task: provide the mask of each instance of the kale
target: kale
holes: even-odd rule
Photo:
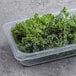
[[[18,22],[14,28],[13,26],[11,30],[12,34],[12,35],[20,51],[28,53],[31,53],[44,50],[51,48],[64,46],[69,44],[73,44],[76,43],[76,16],[75,14],[71,15],[69,13],[67,9],[66,8],[65,6],[58,15],[54,15],[50,13],[49,14],[45,14],[41,16],[40,17],[37,13],[34,15],[35,16],[19,23]]]

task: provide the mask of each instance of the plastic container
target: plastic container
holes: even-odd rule
[[[47,50],[45,50],[33,53],[24,53],[20,51],[19,50],[16,45],[16,43],[15,43],[13,38],[11,34],[11,27],[15,26],[16,23],[26,20],[27,19],[22,19],[24,20],[19,20],[7,23],[3,26],[4,31],[7,37],[11,48],[14,56],[16,60],[17,60],[22,64],[26,66],[30,66],[42,63],[55,60],[58,59],[59,59],[71,56],[76,55],[76,44],[68,45],[64,47],[60,47],[54,48]],[[71,13],[69,14],[75,13],[76,9],[71,9],[73,10],[67,10]],[[56,13],[52,13],[56,15],[57,14],[58,14],[58,12]]]

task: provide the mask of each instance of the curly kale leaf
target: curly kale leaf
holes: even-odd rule
[[[35,16],[31,18],[16,24],[16,26],[11,28],[13,29],[11,30],[12,34],[13,37],[16,43],[18,48],[19,48],[19,50],[25,53],[26,51],[26,53],[30,53],[44,50],[51,48],[64,46],[68,44],[71,44],[76,43],[76,14],[70,15],[67,9],[65,8],[67,7],[64,7],[59,14],[55,16],[52,14],[51,13],[42,15],[43,16],[39,16],[37,13],[34,15]]]

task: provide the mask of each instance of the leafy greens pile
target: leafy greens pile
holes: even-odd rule
[[[14,28],[13,26],[11,31],[14,39],[17,45],[17,46],[20,50],[20,51],[24,52],[29,53],[40,51],[51,48],[55,47],[59,47],[64,46],[68,44],[72,44],[76,43],[76,16],[75,14],[71,15],[69,15],[69,13],[65,7],[64,7],[59,14],[55,16],[56,15],[50,14],[45,14],[41,16],[40,16],[36,13],[33,18],[28,19],[25,21],[23,21],[19,23],[18,22]]]

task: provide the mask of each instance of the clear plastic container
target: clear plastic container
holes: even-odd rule
[[[27,19],[22,19],[24,20],[20,20],[9,22],[4,25],[3,26],[4,31],[7,37],[11,48],[14,56],[16,60],[17,60],[22,64],[26,66],[30,66],[42,63],[55,60],[58,59],[67,57],[71,56],[76,55],[76,44],[68,45],[64,47],[60,47],[54,48],[47,50],[45,50],[33,53],[24,53],[20,51],[19,50],[17,47],[15,42],[11,34],[11,27],[15,26],[15,24],[25,20]],[[69,14],[75,13],[76,9],[71,9],[73,10],[67,10],[71,13]],[[56,13],[52,13],[56,15],[57,14],[58,14],[58,12]]]

